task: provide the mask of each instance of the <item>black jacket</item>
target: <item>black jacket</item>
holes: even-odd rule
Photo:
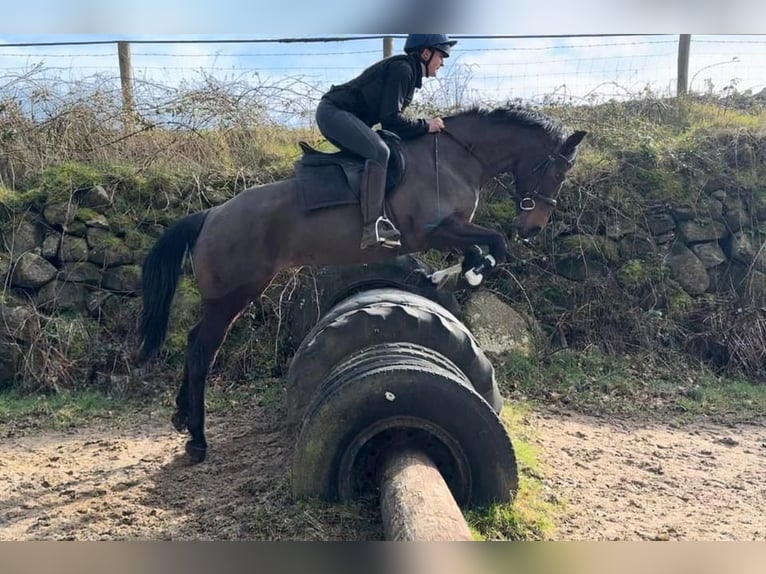
[[[423,75],[421,63],[415,55],[397,55],[382,60],[369,67],[355,78],[343,84],[334,86],[323,96],[339,108],[354,114],[369,126],[381,123],[382,128],[393,132],[406,139],[422,135],[428,132],[428,122],[424,119],[408,119],[402,113],[411,102],[416,88],[421,88]]]

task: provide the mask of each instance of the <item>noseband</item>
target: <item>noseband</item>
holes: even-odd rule
[[[539,191],[540,186],[544,180],[546,175],[557,159],[563,159],[570,169],[574,162],[561,154],[549,154],[547,158],[542,161],[530,171],[530,176],[538,171],[542,172],[534,189],[518,200],[519,209],[523,211],[533,211],[536,207],[536,201],[539,201],[554,209],[557,205],[557,200],[541,194]],[[485,168],[489,167],[487,163],[481,157],[477,155],[472,144],[468,144],[453,133],[445,128],[441,132],[449,136],[472,156]],[[438,131],[435,138],[438,142]]]

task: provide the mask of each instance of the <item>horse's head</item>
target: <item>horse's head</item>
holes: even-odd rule
[[[514,175],[516,183],[517,216],[514,221],[517,232],[524,240],[533,237],[546,226],[557,203],[557,197],[566,178],[573,165],[579,145],[588,132],[576,131],[541,160],[520,161]]]

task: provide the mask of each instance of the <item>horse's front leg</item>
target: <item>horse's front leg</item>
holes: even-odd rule
[[[460,270],[462,275],[471,286],[475,287],[481,284],[483,280],[485,272],[490,271],[497,265],[496,259],[489,253],[485,254],[478,245],[474,245],[471,249],[465,250]]]
[[[473,286],[479,285],[483,278],[483,272],[493,268],[504,261],[506,257],[507,248],[504,236],[498,232],[475,224],[452,217],[445,220],[429,235],[429,243],[431,247],[442,250],[452,248],[462,249],[464,253],[464,260],[461,267],[468,282]],[[489,255],[482,256],[479,245],[486,245],[489,249]]]
[[[506,255],[506,243],[505,238],[501,233],[458,218],[453,216],[440,223],[428,236],[429,246],[439,250],[454,248],[461,249],[467,255],[471,253],[475,254],[477,246],[485,245],[489,248],[489,253],[498,264],[504,262]]]
[[[446,268],[437,270],[426,277],[437,286],[437,289],[441,289],[450,284],[456,283],[460,276],[465,276],[466,273],[477,267],[485,261],[485,256],[479,245],[474,245],[467,249],[462,250],[462,259],[456,264]]]

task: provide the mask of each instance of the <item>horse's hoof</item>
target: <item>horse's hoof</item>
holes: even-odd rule
[[[483,274],[476,273],[475,271],[471,269],[464,274],[465,279],[471,287],[477,287],[482,283],[483,279]]]
[[[171,421],[174,428],[179,432],[183,432],[187,430],[188,415],[176,412],[171,416]]]
[[[202,462],[206,459],[207,447],[205,446],[201,446],[193,444],[192,441],[188,441],[185,446],[185,450],[190,459],[192,463],[197,464]]]

